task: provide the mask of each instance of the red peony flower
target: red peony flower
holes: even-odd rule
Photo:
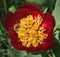
[[[11,42],[12,46],[18,50],[25,50],[29,52],[44,51],[48,50],[52,47],[54,43],[53,30],[55,25],[55,21],[53,16],[49,13],[45,13],[45,14],[36,6],[32,4],[28,3],[29,4],[26,4],[20,7],[14,14],[10,13],[5,17],[4,21],[4,25],[8,32],[11,39]]]

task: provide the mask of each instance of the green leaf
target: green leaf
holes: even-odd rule
[[[20,51],[8,49],[9,50],[7,50],[9,55],[11,56],[9,57],[23,57],[27,55],[28,54],[24,51]]]
[[[44,4],[46,1],[47,0],[26,0],[26,2],[30,2],[35,4],[40,5]]]
[[[46,9],[42,12],[45,14],[47,12],[48,8],[49,7],[45,8]]]
[[[35,55],[34,55],[30,53],[24,57],[42,57],[41,54]]]
[[[57,27],[57,29],[60,29],[60,24],[58,24]]]
[[[60,44],[57,40],[52,50],[55,56],[55,57],[59,57],[60,55]]]
[[[57,27],[60,31],[60,1],[60,0],[57,0],[56,7],[55,5],[55,10],[53,12],[54,18],[55,16],[56,24],[56,29]],[[53,51],[55,55],[55,57],[60,57],[60,32],[58,30],[56,37],[58,40],[55,44],[54,49],[53,47]],[[59,42],[58,43],[58,41],[59,41]]]
[[[9,12],[15,13],[16,9],[15,6],[11,6],[8,10],[9,10]]]
[[[57,0],[56,4],[55,9],[53,12],[53,16],[54,16],[56,22],[56,26],[54,27],[59,28],[60,28],[60,24],[59,26],[60,22],[60,0]],[[59,38],[58,35],[59,32],[57,30],[56,35],[57,33],[56,38],[58,39]]]
[[[7,14],[7,5],[6,0],[3,0],[4,4],[5,14]]]
[[[60,0],[57,0],[56,4],[55,9],[53,12],[53,16],[55,17],[56,22],[56,26],[60,24]]]

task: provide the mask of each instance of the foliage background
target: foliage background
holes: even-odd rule
[[[0,0],[0,57],[59,57],[60,55],[60,0]],[[54,18],[55,16],[56,24],[54,32],[55,40],[56,42],[52,49],[48,51],[44,52],[40,52],[31,54],[32,53],[28,53],[25,51],[20,51],[16,50],[11,46],[9,37],[8,33],[4,27],[3,20],[4,22],[4,18],[9,12],[10,11],[14,12],[16,7],[17,10],[22,4],[28,3],[29,2],[35,4],[40,7],[43,12],[46,8],[48,8],[47,11],[47,12],[51,12],[49,13],[53,14]]]

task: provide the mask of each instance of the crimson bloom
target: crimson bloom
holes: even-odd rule
[[[25,4],[18,9],[14,14],[10,13],[5,17],[4,21],[4,25],[8,32],[11,39],[11,42],[12,46],[18,50],[25,50],[29,52],[30,52],[45,51],[50,49],[53,45],[54,43],[53,30],[55,25],[55,21],[53,16],[49,13],[45,13],[45,14],[36,6],[30,3],[26,3],[28,4]]]

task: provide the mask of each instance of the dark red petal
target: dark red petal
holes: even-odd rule
[[[33,11],[33,16],[36,20],[37,18],[36,17],[38,16],[38,12],[40,14],[43,19],[43,13],[38,6],[35,5],[30,3],[28,3],[23,5],[22,4],[21,8],[27,8],[25,9]]]
[[[16,42],[12,41],[11,42],[12,45],[15,49],[20,50],[26,50],[28,52],[34,52],[41,51],[42,47],[41,46],[37,47],[30,47],[28,48],[24,46],[23,47],[21,43],[14,41]],[[41,48],[40,49],[40,47],[41,47]],[[39,49],[39,50],[38,51],[38,49]]]
[[[11,41],[11,44],[15,49],[20,50],[25,50],[25,47],[20,44],[20,43],[15,41]]]
[[[38,47],[34,48],[36,47],[28,47],[30,48],[23,46],[22,45],[22,44],[18,42],[14,41],[16,42],[12,41],[11,40],[11,44],[15,49],[20,50],[24,50],[28,52],[36,52],[41,50],[41,48]],[[37,51],[38,48],[40,49],[38,50]]]
[[[21,18],[26,18],[27,16],[27,15],[31,14],[32,16],[32,11],[28,10],[24,8],[20,8],[22,9],[18,9],[14,14],[14,18],[12,22],[12,26],[13,26],[17,23],[19,23]]]
[[[12,40],[17,41],[18,40],[16,32],[14,31],[12,27],[9,27],[8,29],[8,33],[11,39]]]
[[[36,52],[38,50],[36,48],[32,47],[27,48],[27,47],[24,46],[20,43],[16,41],[11,41],[11,44],[15,49],[20,50],[25,50],[29,52]]]
[[[42,12],[40,9],[40,8],[33,4],[29,3],[26,4],[22,5],[21,8],[26,8],[32,11],[39,11],[41,14]]]
[[[9,26],[10,26],[13,19],[13,15],[14,14],[10,13],[5,17],[4,21],[4,25],[7,30]]]
[[[19,23],[21,18],[25,18],[29,15],[33,15],[33,17],[39,14],[41,14],[37,11],[33,11],[29,10],[26,8],[22,8],[18,10],[17,10],[14,15],[14,18],[12,22],[12,26],[13,26],[17,23]]]
[[[43,45],[42,46],[43,50],[47,50],[51,49],[55,42],[54,38],[52,33],[50,33],[50,34],[46,40],[45,40]]]
[[[49,32],[53,31],[55,24],[55,20],[53,16],[51,14],[48,13],[44,14],[44,16],[43,25],[46,30],[46,33],[51,33]]]
[[[34,5],[29,3],[30,4],[26,4],[20,7],[21,8],[17,10],[14,14],[14,19],[12,23],[12,25],[13,25],[19,22],[21,18],[25,18],[29,15],[33,15],[33,17],[37,16],[39,13],[43,18],[43,13],[42,12],[38,7]]]

